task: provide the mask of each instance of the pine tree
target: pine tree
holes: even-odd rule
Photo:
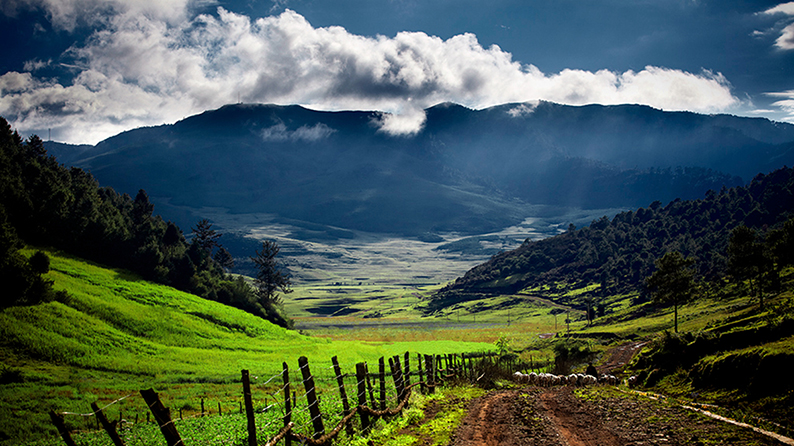
[[[207,219],[201,219],[192,230],[195,242],[202,248],[211,254],[213,248],[220,246],[218,240],[223,235],[212,228],[212,223]]]
[[[227,272],[233,269],[235,265],[234,260],[232,256],[226,248],[220,247],[214,256],[214,260]]]
[[[655,262],[657,269],[651,276],[646,279],[646,284],[651,291],[654,302],[674,306],[674,322],[675,332],[678,333],[678,307],[691,301],[694,296],[694,275],[689,267],[696,261],[692,258],[684,258],[681,253],[675,251],[667,253],[661,258]]]
[[[257,272],[255,280],[256,292],[260,302],[264,305],[269,304],[279,304],[280,300],[278,294],[278,290],[285,294],[291,293],[291,282],[289,274],[284,272],[275,256],[280,252],[280,248],[275,241],[266,240],[262,242],[262,247],[261,251],[256,251],[256,256],[251,258],[257,268]]]

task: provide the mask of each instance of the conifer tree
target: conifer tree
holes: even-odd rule
[[[195,238],[195,242],[202,248],[211,254],[213,248],[220,246],[218,240],[223,235],[212,228],[212,223],[207,219],[201,219],[192,230]]]
[[[676,334],[678,330],[678,307],[691,301],[694,296],[694,275],[689,267],[696,261],[692,258],[684,258],[681,253],[675,251],[667,253],[661,258],[655,262],[657,269],[651,276],[646,279],[646,284],[651,291],[654,302],[674,306],[674,327]]]

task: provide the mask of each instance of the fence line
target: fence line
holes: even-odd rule
[[[436,387],[444,386],[451,382],[463,382],[476,383],[489,371],[496,369],[510,373],[529,366],[510,360],[497,360],[494,352],[440,355],[418,355],[412,359],[407,351],[405,355],[379,359],[378,364],[370,369],[366,362],[356,363],[354,373],[343,373],[336,357],[331,358],[331,366],[310,366],[307,357],[299,357],[297,372],[301,377],[291,377],[287,363],[283,363],[281,372],[273,375],[261,384],[252,384],[249,370],[241,370],[243,400],[240,404],[240,413],[245,409],[247,424],[248,446],[263,444],[273,446],[282,441],[288,446],[294,441],[315,446],[326,445],[344,429],[351,436],[358,429],[363,436],[368,434],[375,420],[400,414],[406,407],[415,388],[419,387],[421,393],[433,393]],[[118,431],[124,421],[120,409],[119,420],[110,422],[103,412],[108,408],[138,394],[129,394],[99,408],[96,403],[92,403],[92,413],[50,412],[51,419],[67,446],[76,446],[64,421],[64,416],[96,417],[98,427],[102,426],[116,446],[126,446]],[[168,446],[183,446],[184,442],[176,427],[177,419],[172,419],[170,410],[163,405],[157,393],[152,388],[138,392],[149,409],[146,420],[152,415]],[[276,388],[265,391],[263,399],[267,404],[257,410],[254,405],[254,391],[271,385],[279,376],[283,379]],[[268,415],[264,424],[257,427],[257,413]],[[269,440],[263,443],[256,438],[264,434]],[[312,375],[311,368],[318,370],[322,376]],[[201,403],[201,416],[205,415],[203,397]],[[321,388],[316,385],[320,382],[329,384]],[[218,414],[224,415],[218,402]],[[353,389],[354,395],[348,395],[348,389]],[[281,416],[274,416],[274,407]],[[183,420],[180,408],[179,421]],[[351,404],[351,397],[356,403]]]

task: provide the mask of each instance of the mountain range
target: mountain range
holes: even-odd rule
[[[477,111],[446,102],[425,110],[426,119],[419,133],[397,137],[381,130],[382,113],[362,111],[322,112],[294,105],[234,104],[193,116],[172,124],[130,130],[91,146],[75,146],[49,142],[45,146],[62,163],[88,169],[102,184],[132,195],[144,188],[155,203],[166,203],[173,208],[223,208],[232,213],[267,213],[282,218],[334,227],[423,238],[443,233],[483,234],[515,224],[528,216],[528,206],[540,204],[591,209],[640,207],[654,201],[699,198],[708,190],[741,185],[758,173],[794,164],[794,125],[756,118],[663,111],[640,105],[599,106],[569,106],[543,102],[501,105]],[[159,208],[166,218],[180,219],[180,215]]]

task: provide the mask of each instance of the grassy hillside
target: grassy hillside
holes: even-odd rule
[[[68,290],[69,298],[38,305],[10,307],[0,311],[0,419],[0,440],[16,441],[54,432],[45,414],[50,409],[86,412],[91,402],[116,398],[151,386],[163,393],[167,406],[196,408],[200,397],[236,403],[241,393],[239,383],[240,369],[250,369],[254,375],[270,376],[280,372],[282,361],[296,367],[298,357],[303,355],[324,367],[330,365],[330,357],[336,355],[347,370],[356,362],[411,351],[434,353],[485,350],[489,344],[457,342],[411,342],[371,343],[310,338],[281,328],[253,315],[164,286],[150,283],[127,271],[109,269],[58,253],[50,252],[51,270],[47,275],[56,290]],[[130,411],[145,413],[142,408],[128,407]]]

